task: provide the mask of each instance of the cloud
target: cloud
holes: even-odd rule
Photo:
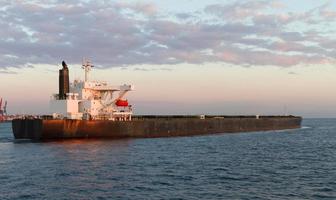
[[[231,4],[218,4],[210,5],[205,8],[205,12],[211,14],[235,21],[241,21],[254,16],[261,14],[264,9],[276,6],[275,1],[269,0],[263,0],[255,1],[237,1]]]
[[[330,9],[331,5],[331,1],[328,1],[328,2],[324,4],[317,8],[318,11],[320,16],[323,18],[330,20],[334,20],[334,19],[336,16],[336,11]]]
[[[6,70],[0,70],[0,74],[17,74],[17,72],[10,71]]]
[[[298,75],[298,73],[294,72],[290,71],[292,72],[288,72],[289,75]]]
[[[172,71],[172,69],[168,68],[162,68],[164,67],[160,68],[151,68],[141,67],[137,67],[132,70],[137,71],[149,72],[156,71]]]
[[[209,5],[204,8],[193,13],[189,11],[174,13],[166,13],[153,3],[133,3],[101,1],[67,1],[59,0],[47,1],[38,0],[34,1],[0,1],[0,24],[2,28],[0,35],[0,67],[5,70],[9,67],[28,67],[37,64],[56,64],[65,59],[70,64],[78,64],[85,57],[89,57],[97,66],[110,67],[149,64],[154,65],[187,63],[194,64],[201,64],[215,62],[221,62],[245,66],[264,65],[271,65],[285,67],[300,65],[335,63],[336,53],[335,49],[336,39],[320,27],[329,23],[329,33],[334,31],[330,23],[330,17],[334,16],[335,11],[323,5],[315,9],[302,12],[294,12],[286,11],[286,6],[283,2],[274,0],[268,1],[236,1],[232,3]]]

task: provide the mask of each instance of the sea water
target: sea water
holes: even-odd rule
[[[146,139],[100,140],[69,140],[45,142],[34,142],[27,140],[14,140],[10,123],[0,123],[0,199],[156,199],[290,199],[336,199],[336,119],[304,119],[302,129],[279,131],[211,135],[206,136]]]

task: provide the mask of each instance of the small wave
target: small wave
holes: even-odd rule
[[[302,125],[301,129],[311,129],[313,127],[303,126]]]
[[[249,179],[245,177],[235,176],[219,176],[217,177],[221,180],[225,180],[238,181],[244,181]]]
[[[229,169],[228,168],[218,167],[213,169],[215,171],[228,171]]]
[[[12,139],[12,143],[13,142],[17,144],[26,143],[31,143],[36,142],[29,139]]]
[[[324,187],[319,189],[316,191],[323,192],[331,192],[334,190],[332,188],[328,187]]]
[[[279,130],[275,130],[275,132],[294,132],[298,130],[310,129],[313,127],[303,126],[301,128],[293,129],[289,129]]]
[[[14,141],[14,139],[12,138],[0,138],[0,143],[10,143]]]

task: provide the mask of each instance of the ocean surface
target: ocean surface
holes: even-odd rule
[[[0,199],[105,199],[196,199],[200,200],[221,199],[336,199],[336,119],[306,119],[303,123],[304,128],[296,130],[246,133],[190,137],[146,139],[111,140],[72,140],[41,143],[37,142],[13,140],[10,123],[0,123]]]

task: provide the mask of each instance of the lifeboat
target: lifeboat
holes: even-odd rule
[[[125,107],[129,106],[128,101],[129,100],[124,100],[118,99],[120,100],[117,100],[115,104],[119,107]]]

